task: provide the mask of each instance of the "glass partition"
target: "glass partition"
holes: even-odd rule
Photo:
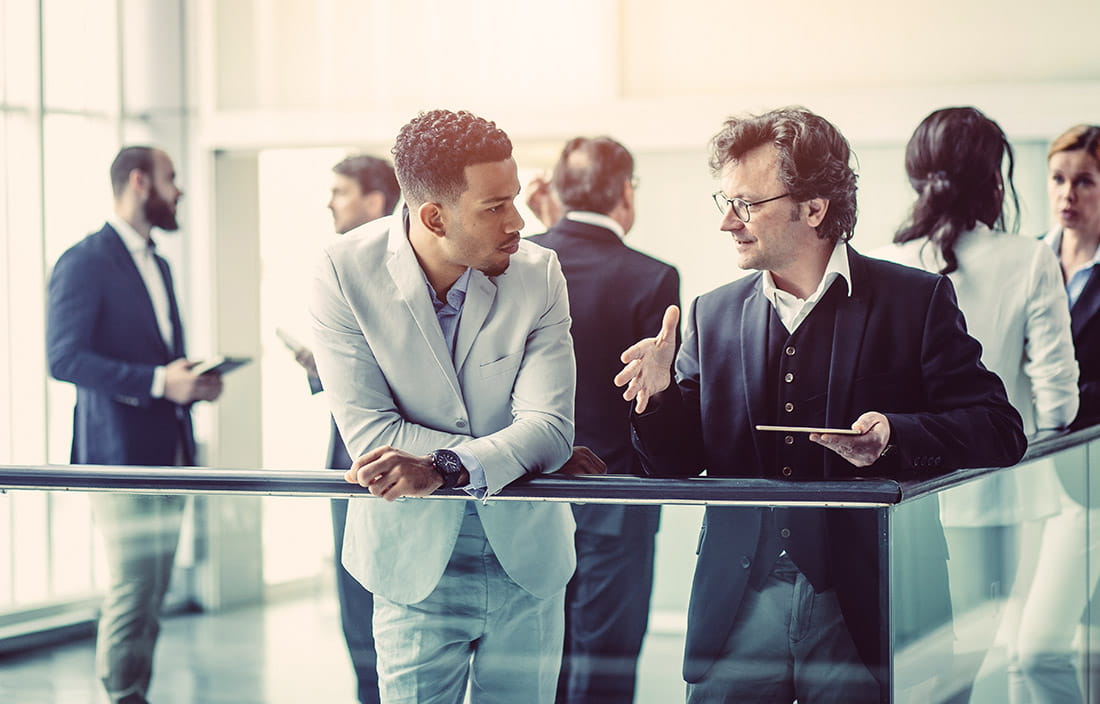
[[[1090,479],[1090,469],[1100,456],[1100,443],[1094,440],[898,504],[890,511],[891,591],[895,702],[967,702],[979,704],[1092,701],[1088,664],[1094,660],[1090,605],[1100,568],[1095,520],[1096,494]]]
[[[1014,469],[962,472],[929,481],[785,482],[762,480],[541,477],[509,488],[491,501],[663,504],[648,630],[640,654],[636,702],[682,702],[685,687],[681,674],[696,549],[704,508],[805,516],[821,511],[825,526],[859,526],[858,540],[828,547],[836,580],[843,570],[864,570],[866,601],[857,605],[862,624],[880,623],[876,638],[883,663],[884,702],[1086,702],[1094,690],[1089,680],[1097,619],[1088,607],[1100,573],[1090,468],[1100,454],[1100,440],[1087,430],[1083,435],[1040,448]],[[68,702],[96,700],[95,625],[114,543],[137,540],[141,546],[173,545],[175,563],[155,658],[152,698],[159,702],[239,702],[354,701],[354,676],[341,629],[326,503],[333,496],[372,501],[329,470],[282,471],[48,466],[0,468],[0,522],[10,537],[0,542],[0,701]],[[263,495],[280,496],[288,551],[312,554],[295,581],[265,584],[263,565],[280,547],[259,542]],[[167,501],[170,519],[135,509],[136,523],[102,511],[103,502],[140,506]],[[81,594],[90,608],[60,612],[45,608],[52,597]],[[95,516],[93,535],[71,529],[88,523]],[[450,495],[425,500],[462,500]]]

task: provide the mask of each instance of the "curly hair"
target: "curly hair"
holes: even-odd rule
[[[624,184],[633,177],[634,163],[632,155],[622,144],[609,137],[602,136],[594,138],[576,137],[567,142],[555,167],[552,178],[552,186],[566,210],[578,210],[606,214],[610,213],[622,199]]]
[[[436,201],[454,203],[466,189],[465,167],[473,165],[502,161],[512,156],[512,144],[506,133],[491,122],[465,111],[434,110],[421,113],[401,128],[392,151],[398,183],[409,205],[415,207],[425,202]]]
[[[375,191],[382,192],[384,199],[383,212],[388,213],[393,211],[399,198],[400,192],[393,168],[387,160],[364,154],[357,154],[346,157],[332,168],[333,172],[358,182],[361,194],[365,195]]]
[[[845,137],[830,122],[800,106],[791,106],[756,115],[728,118],[721,131],[711,140],[711,170],[718,176],[726,165],[737,160],[752,149],[771,143],[777,148],[779,159],[779,179],[796,203],[816,198],[828,199],[829,205],[825,217],[817,229],[818,236],[823,239],[846,241],[851,238],[856,222],[856,174],[850,165],[851,149]]]
[[[898,244],[923,238],[939,250],[945,265],[939,273],[947,274],[959,269],[955,248],[960,237],[980,222],[996,229],[1005,230],[1005,184],[1011,196],[1015,215],[1012,230],[1018,227],[1019,207],[1017,194],[1013,182],[1014,154],[1005,134],[997,123],[973,107],[950,107],[931,112],[916,128],[906,147],[906,170],[911,185],[918,195],[909,219],[895,234],[893,241]],[[1002,166],[1007,158],[1007,173],[1002,178]]]

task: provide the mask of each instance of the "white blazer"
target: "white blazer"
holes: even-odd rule
[[[981,223],[973,230],[963,234],[955,247],[959,267],[948,275],[956,289],[959,307],[963,311],[969,333],[982,344],[982,362],[1003,380],[1010,403],[1020,412],[1025,433],[1067,426],[1076,416],[1078,405],[1078,371],[1072,339],[1068,304],[1058,263],[1049,246],[1033,238],[994,231]],[[1057,480],[1041,467],[1031,467],[978,482],[942,495],[941,509],[944,526],[1002,525],[1058,513]],[[924,238],[876,250],[870,255],[933,272],[939,272],[944,264],[937,248]]]
[[[327,247],[317,269],[310,301],[316,361],[334,418],[353,458],[384,444],[421,456],[438,449],[460,447],[474,455],[485,469],[488,497],[524,474],[556,471],[572,454],[575,369],[565,282],[555,253],[523,240],[504,274],[491,278],[473,270],[457,331],[453,363],[429,296],[426,280],[410,244],[400,215],[362,225]],[[368,590],[398,603],[412,604],[428,596],[441,578],[455,544],[467,502],[435,499],[400,499],[393,503],[366,497],[350,500],[342,559],[345,567]],[[563,590],[575,567],[572,513],[565,503],[488,501],[475,503],[490,545],[507,574],[525,590],[542,598]]]

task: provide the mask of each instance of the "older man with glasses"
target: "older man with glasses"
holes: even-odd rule
[[[639,342],[622,354],[626,367],[614,380],[636,404],[632,422],[645,467],[653,474],[758,477],[792,480],[944,473],[957,468],[1013,465],[1026,448],[1020,418],[1007,400],[1002,382],[980,365],[980,346],[967,335],[949,279],[864,257],[847,245],[855,224],[856,184],[847,141],[828,121],[800,107],[744,118],[731,118],[712,142],[712,167],[722,183],[714,198],[722,214],[721,229],[732,236],[739,267],[759,271],[697,298],[689,313],[682,348],[675,353],[676,307],[668,309],[659,336]],[[890,698],[883,653],[877,520],[876,511],[814,508],[774,509],[711,506],[707,509],[689,610],[684,669],[689,702],[879,702]],[[943,559],[927,564],[929,582],[947,588]],[[675,358],[675,384],[668,370]]]

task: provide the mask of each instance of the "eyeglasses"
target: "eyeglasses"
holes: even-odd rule
[[[750,208],[789,196],[789,192],[775,197],[749,202],[739,198],[729,199],[720,191],[711,194],[716,205],[723,216],[727,214],[732,206],[733,211],[737,218],[746,223],[750,221],[751,213]]]

